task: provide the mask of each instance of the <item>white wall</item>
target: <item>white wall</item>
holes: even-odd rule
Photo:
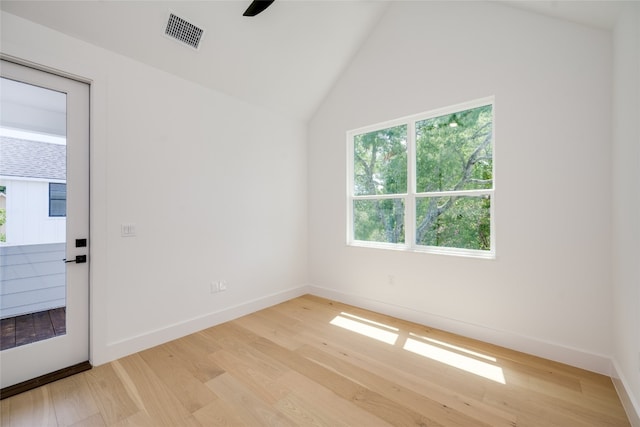
[[[640,4],[629,5],[629,11],[622,15],[614,33],[614,81],[613,202],[613,292],[613,354],[617,377],[616,386],[621,390],[621,383],[629,394],[627,404],[629,414],[632,401],[635,405],[636,416],[634,425],[640,425],[640,266],[638,262],[640,258],[640,225],[638,221],[640,217]]]
[[[252,106],[14,16],[2,12],[1,52],[93,80],[91,90],[91,294],[92,360],[95,365],[301,293],[307,272],[305,134],[303,124]],[[121,223],[135,223],[138,236],[125,238],[120,236]],[[225,279],[229,287],[225,293],[210,294],[211,281]]]
[[[612,313],[610,241],[611,225],[611,35],[605,32],[492,3],[462,2],[394,2],[309,124],[309,242],[310,280],[316,292],[572,364],[605,373],[610,371]],[[496,162],[496,260],[487,260],[349,247],[345,246],[346,224],[345,190],[346,130],[495,94]]]

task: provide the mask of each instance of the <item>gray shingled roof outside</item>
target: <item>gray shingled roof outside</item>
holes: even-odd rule
[[[0,175],[5,176],[62,180],[66,180],[66,146],[64,145],[32,141],[2,136],[0,136]]]

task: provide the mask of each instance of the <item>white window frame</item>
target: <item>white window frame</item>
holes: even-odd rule
[[[495,115],[495,96],[490,96],[425,112],[348,131],[346,135],[347,143],[347,189],[346,193],[347,209],[347,230],[346,243],[350,246],[385,249],[491,259],[495,259],[496,255],[495,238],[495,207],[496,203],[495,192],[496,185],[495,164],[496,160],[495,141],[496,130]],[[491,141],[492,153],[492,189],[416,193],[416,139],[416,122],[484,106],[492,105],[492,137]],[[474,196],[488,195],[491,199],[490,210],[490,250],[482,250],[429,246],[415,244],[415,232],[416,198],[430,196],[463,196],[461,195]],[[354,195],[354,142],[355,136],[401,125],[407,125],[407,193],[375,195]],[[393,243],[356,240],[354,236],[353,207],[355,200],[371,200],[392,199],[403,198],[405,208],[404,215],[404,221],[405,243]]]

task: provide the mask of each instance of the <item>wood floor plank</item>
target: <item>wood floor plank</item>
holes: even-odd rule
[[[245,360],[225,350],[221,350],[209,356],[229,374],[240,381],[249,389],[262,400],[269,404],[274,404],[291,391],[279,385],[277,382],[278,375],[271,375],[268,370],[257,369],[251,362],[251,360]]]
[[[85,375],[75,375],[57,381],[50,384],[49,388],[56,413],[56,417],[59,425],[71,425],[99,413],[98,408],[93,398]]]
[[[240,426],[287,425],[381,427],[410,425],[429,426],[564,427],[626,427],[630,425],[610,378],[569,366],[315,296],[305,295],[243,317],[112,362],[77,375],[73,380],[53,383],[1,401],[0,423],[4,426],[170,426]]]
[[[480,401],[489,385],[483,382],[469,381],[469,374],[454,367],[435,362],[431,363],[425,357],[403,350],[403,342],[398,342],[395,346],[379,343],[348,330],[342,329],[332,325],[313,326],[298,336],[298,339],[309,345],[332,352],[337,357],[349,357],[357,360],[375,362],[382,367],[390,366],[399,367],[412,376],[434,384],[447,384],[449,388],[464,391],[465,396]]]
[[[322,427],[326,426],[339,427],[348,427],[348,424],[343,423],[339,418],[340,415],[316,407],[312,400],[305,400],[293,393],[290,393],[285,396],[275,403],[274,407],[278,409],[297,425],[302,426],[309,426]]]
[[[317,382],[340,396],[353,402],[358,406],[393,424],[400,425],[423,425],[436,426],[440,424],[408,408],[398,404],[344,376],[338,374],[283,347],[266,339],[261,339],[251,344],[270,357],[288,361],[286,365]]]
[[[238,410],[234,405],[230,405],[220,399],[219,398],[205,407],[200,409],[194,413],[194,416],[199,423],[203,426],[220,427],[245,426],[249,425],[242,421]]]
[[[22,393],[1,401],[0,424],[4,427],[30,427],[34,426],[43,427],[54,427],[59,425],[57,420],[55,411],[49,388],[45,386]]]
[[[140,409],[128,394],[126,388],[114,369],[114,364],[105,364],[86,372],[85,376],[95,402],[106,425],[113,425],[137,413]]]
[[[512,414],[482,402],[484,391],[491,386],[486,380],[484,386],[478,386],[479,381],[468,381],[466,387],[459,387],[454,383],[438,383],[416,375],[412,368],[406,364],[402,358],[398,358],[398,363],[392,365],[382,362],[372,353],[364,353],[352,348],[339,347],[334,344],[322,345],[317,345],[315,349],[324,353],[331,358],[360,368],[369,375],[374,374],[384,379],[390,384],[401,386],[436,402],[443,406],[459,412],[473,419],[485,420],[492,426],[513,425],[517,418]],[[309,346],[313,347],[314,341],[310,341],[311,343],[298,351],[316,360],[315,353],[309,351]],[[480,393],[474,389],[482,389]],[[318,361],[325,360],[321,357]]]
[[[304,330],[304,326],[297,320],[290,317],[283,316],[279,316],[277,312],[272,311],[268,313],[257,313],[237,319],[235,323],[256,334],[269,339],[288,349],[295,349],[299,347],[299,343],[295,338],[296,334]]]
[[[0,350],[3,350],[51,338],[66,333],[65,316],[65,307],[27,314],[1,320]]]
[[[206,383],[218,396],[223,401],[235,408],[243,408],[243,410],[238,412],[238,416],[245,425],[266,426],[295,426],[296,424],[288,419],[279,411],[272,406],[263,401],[260,397],[252,393],[243,383],[227,373],[225,373]]]
[[[210,380],[225,372],[209,358],[209,355],[221,349],[219,345],[205,334],[201,333],[196,333],[186,337],[164,344],[164,346],[170,354],[180,361],[182,367],[190,372],[196,378],[201,382],[205,383]]]
[[[15,342],[16,338],[15,333],[15,318],[9,318],[0,320],[0,351],[6,349],[15,347]]]
[[[513,387],[507,387],[501,397],[501,402],[508,402],[509,407],[518,412],[518,425],[526,419],[537,420],[538,425],[551,425],[555,424],[567,426],[627,426],[629,422],[622,421],[613,414],[608,412],[601,412],[596,408],[591,408],[585,405],[576,404],[569,399],[556,397],[529,390],[520,390]],[[485,399],[488,403],[495,394],[489,392]],[[519,396],[528,396],[525,400]]]
[[[590,412],[594,413],[601,412],[610,412],[612,408],[609,401],[600,394],[593,396],[584,392],[582,383],[577,391],[573,389],[569,390],[555,383],[550,383],[538,377],[530,377],[524,387],[526,390],[546,396],[566,403],[577,408],[581,407],[585,409],[585,412]],[[511,379],[512,384],[518,384],[517,378],[514,374]]]
[[[55,336],[53,325],[48,311],[43,311],[32,314],[34,323],[35,341],[38,341],[51,338]]]
[[[232,355],[240,359],[251,366],[253,370],[260,372],[267,377],[273,379],[278,378],[282,375],[291,370],[285,364],[275,359],[269,358],[251,346],[249,342],[240,341],[235,343],[232,345],[225,345],[223,351]],[[217,353],[213,353],[211,359],[214,360]],[[240,331],[242,329],[236,326],[236,330]]]
[[[49,311],[49,312],[56,336],[58,336],[66,334],[66,307],[61,307]]]
[[[212,402],[216,397],[205,385],[188,370],[183,366],[183,362],[172,354],[164,344],[144,351],[139,353],[140,357],[144,360],[151,370],[164,373],[158,377],[190,414]]]
[[[224,349],[230,349],[239,348],[260,338],[260,336],[240,326],[233,322],[228,322],[202,331],[200,332]]]
[[[153,419],[146,411],[140,411],[114,424],[110,425],[110,427],[156,427],[163,424]]]
[[[489,424],[482,423],[446,404],[434,400],[422,394],[417,393],[401,384],[397,380],[391,381],[372,372],[335,357],[318,349],[309,346],[305,346],[297,351],[297,353],[338,373],[345,376],[388,399],[412,410],[443,425],[467,426],[473,424],[480,426]],[[511,426],[511,420],[505,419],[492,425]]]
[[[196,425],[190,413],[165,385],[159,378],[166,372],[154,372],[145,362],[139,354],[135,354],[118,360],[119,367],[116,371],[122,379],[127,391],[139,408],[151,418],[158,426]]]
[[[593,381],[586,380],[582,382],[582,393],[590,404],[597,402],[597,407],[600,411],[611,414],[621,421],[626,420],[626,414],[620,409],[620,399],[616,392],[611,379],[607,378],[609,384],[594,383]]]
[[[71,427],[105,427],[108,425],[104,421],[103,416],[99,413],[91,416],[83,420],[77,422],[69,426]]]
[[[31,343],[35,341],[35,328],[33,318],[33,316],[29,315],[23,315],[15,318],[16,336],[16,346],[19,346]]]
[[[313,402],[316,407],[333,416],[339,416],[339,421],[347,425],[352,426],[389,427],[391,424],[345,399],[339,396],[335,393],[301,374],[295,371],[290,371],[282,376],[278,381],[285,386],[294,391],[294,393],[307,401]]]

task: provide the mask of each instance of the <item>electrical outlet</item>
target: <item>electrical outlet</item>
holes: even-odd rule
[[[221,292],[226,291],[227,287],[227,282],[224,280],[216,280],[211,282],[210,287],[210,292],[213,294]]]

